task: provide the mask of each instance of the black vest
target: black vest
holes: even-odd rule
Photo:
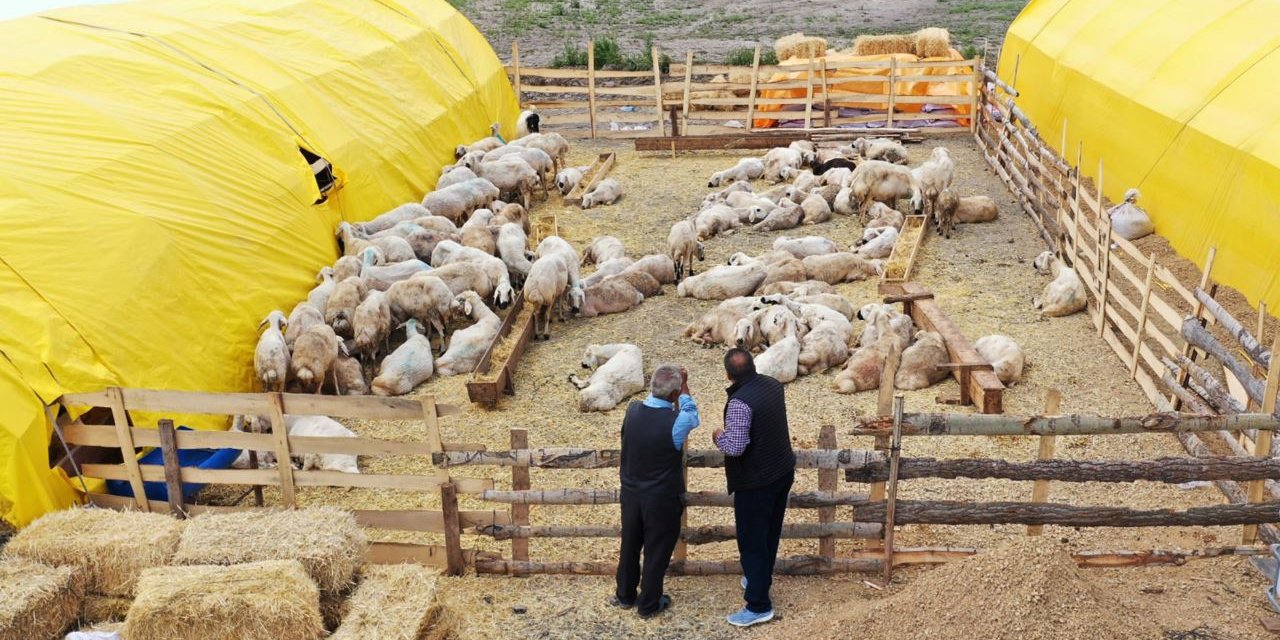
[[[752,423],[750,429],[750,442],[741,456],[725,456],[725,467],[729,492],[763,487],[794,471],[796,459],[790,443],[783,386],[770,376],[754,374],[747,379],[737,382],[727,389],[730,400],[736,399],[748,405],[752,411]]]
[[[673,445],[672,429],[678,414],[675,410],[649,407],[638,401],[634,401],[629,404],[623,424],[620,469],[621,484],[624,491],[629,491],[648,496],[669,497],[679,500],[684,491],[682,474],[684,454]]]

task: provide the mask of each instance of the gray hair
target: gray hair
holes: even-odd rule
[[[680,389],[683,383],[679,367],[673,364],[667,363],[658,366],[653,372],[650,383],[651,394],[655,397],[664,399]]]

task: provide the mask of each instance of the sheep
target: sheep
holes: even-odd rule
[[[831,200],[834,201],[834,197],[849,179],[852,175],[853,167],[838,167],[828,170],[819,176],[818,186],[824,188],[831,188],[835,190],[831,192]]]
[[[500,126],[497,122],[490,126],[491,132],[490,136],[479,140],[468,145],[459,145],[455,150],[455,158],[460,158],[470,151],[489,151],[500,147],[506,144],[499,135]]]
[[[456,296],[466,291],[473,291],[483,298],[487,299],[495,293],[497,282],[489,276],[489,271],[479,264],[470,262],[455,262],[432,270],[429,274],[441,280],[450,289],[452,296]]]
[[[911,200],[914,211],[928,215],[933,215],[937,207],[937,201],[942,192],[950,186],[954,175],[954,164],[949,155],[948,150],[944,147],[935,147],[930,158],[917,167],[911,169],[912,176],[918,186],[918,192],[914,193]]]
[[[1033,260],[1033,268],[1042,275],[1052,274],[1053,278],[1045,287],[1040,297],[1034,298],[1032,302],[1034,308],[1040,310],[1040,315],[1046,317],[1060,317],[1070,315],[1085,309],[1087,302],[1085,288],[1074,268],[1066,265],[1050,251],[1044,251]]]
[[[803,262],[788,255],[786,259],[765,265],[766,276],[756,289],[778,282],[791,282],[805,280],[807,275]]]
[[[256,375],[265,391],[283,391],[287,376],[290,357],[289,349],[281,330],[286,321],[284,314],[278,310],[272,310],[258,327],[270,326],[262,333],[255,348],[254,363]]]
[[[649,254],[637,260],[625,270],[637,270],[642,270],[650,275],[661,284],[671,284],[676,283],[675,266],[673,259],[669,255],[655,254]]]
[[[913,344],[903,350],[900,365],[895,375],[894,387],[904,390],[922,389],[937,383],[949,376],[947,369],[938,368],[949,360],[949,355],[940,333],[922,330],[915,334]]]
[[[694,343],[707,347],[733,340],[737,323],[748,314],[759,299],[745,296],[723,301],[716,307],[701,316],[695,321],[686,326],[683,335],[691,338]]]
[[[333,278],[335,282],[340,283],[349,277],[358,276],[361,264],[359,258],[351,255],[344,255],[337,260],[332,267],[333,271]]]
[[[452,376],[472,371],[499,332],[502,320],[484,305],[480,297],[475,292],[467,291],[455,297],[451,307],[451,314],[457,317],[466,317],[472,320],[473,324],[452,334],[445,352],[436,362],[436,372],[441,376]]]
[[[625,248],[622,242],[613,236],[606,235],[594,238],[581,256],[581,265],[597,264],[611,259],[625,257]]]
[[[992,365],[999,381],[1007,386],[1011,386],[1020,381],[1025,361],[1025,356],[1023,350],[1014,339],[1006,335],[994,334],[979,338],[974,344],[974,349],[988,362]]]
[[[368,261],[362,268],[360,277],[369,288],[379,291],[386,291],[393,283],[407,279],[421,272],[429,272],[433,270],[430,265],[420,260],[414,259],[383,266],[377,266]]]
[[[819,176],[826,176],[830,172],[835,172],[839,170],[845,170],[851,172],[858,164],[854,161],[842,156],[838,156],[823,160],[815,164],[812,171],[813,174]],[[828,177],[826,183],[839,182],[839,179],[833,180]]]
[[[519,198],[521,203],[526,209],[530,207],[533,189],[542,182],[537,170],[521,157],[517,156],[506,156],[491,162],[482,162],[476,165],[475,172],[481,177],[493,183],[498,189],[499,195],[510,194]]]
[[[597,267],[591,274],[581,279],[580,283],[582,287],[586,287],[601,281],[608,277],[616,275],[621,273],[635,263],[635,260],[627,257],[616,258],[602,262]]]
[[[869,261],[855,254],[847,252],[836,253],[805,257],[803,261],[807,278],[833,284],[863,280],[869,276],[882,274],[883,266],[881,262],[873,260]]]
[[[482,162],[486,163],[495,162],[509,158],[519,158],[529,165],[537,174],[543,190],[544,197],[549,196],[549,186],[556,173],[553,159],[546,153],[540,149],[513,145],[496,150],[485,155]]]
[[[358,359],[346,356],[339,356],[333,366],[334,372],[332,385],[326,384],[325,391],[330,391],[336,395],[365,395],[369,393],[369,389],[366,383],[362,366]]]
[[[454,220],[444,216],[431,214],[413,219],[412,223],[423,229],[430,231],[435,231],[445,235],[455,235],[461,232]]]
[[[817,157],[817,151],[816,146],[812,141],[806,140],[797,140],[790,143],[787,147],[801,154],[801,164],[804,166],[811,166],[816,163]]]
[[[567,141],[560,133],[532,133],[527,136],[519,138],[510,143],[514,146],[522,146],[539,149],[551,157],[554,163],[554,167],[557,172],[565,166],[565,158],[570,148]]]
[[[804,218],[805,212],[800,206],[791,202],[787,202],[767,215],[765,219],[753,226],[754,231],[763,232],[790,229],[799,226]]]
[[[449,165],[448,170],[443,170],[436,184],[435,189],[439,190],[461,182],[479,177],[469,167],[458,165]]]
[[[519,115],[516,122],[516,139],[523,138],[533,133],[538,133],[540,129],[541,115],[532,110],[523,110]]]
[[[566,168],[558,172],[556,176],[555,182],[557,190],[563,195],[567,196],[582,180],[585,173],[590,167],[586,165]]]
[[[581,208],[585,210],[600,205],[606,205],[613,204],[619,200],[623,194],[621,183],[615,179],[611,178],[607,178],[597,183],[588,192],[584,193],[581,202]]]
[[[398,222],[412,220],[430,215],[442,216],[456,224],[464,219],[468,214],[476,209],[490,205],[500,194],[499,187],[485,177],[476,177],[426,194],[421,202],[429,213],[419,213],[394,222],[383,228],[388,228]],[[365,231],[374,231],[366,225]],[[533,169],[527,169],[531,174]]]
[[[858,242],[856,253],[860,256],[867,259],[886,258],[891,255],[899,235],[897,228],[889,226],[875,227],[865,229],[862,237]]]
[[[697,232],[697,239],[703,241],[721,234],[727,234],[741,225],[741,219],[739,213],[734,209],[724,204],[715,204],[700,211],[693,217],[692,222]]]
[[[328,266],[321,268],[317,278],[321,282],[308,293],[307,300],[310,304],[323,313],[335,285],[333,278],[333,269]]]
[[[492,225],[500,225],[508,223],[517,223],[526,236],[530,233],[530,222],[528,211],[521,205],[517,203],[513,203],[504,205],[499,208],[491,221]]]
[[[754,359],[755,368],[757,373],[771,377],[781,383],[788,383],[796,379],[798,372],[799,357],[801,349],[800,342],[793,334],[773,344],[761,354]]]
[[[800,207],[803,212],[803,224],[817,224],[829,221],[832,216],[832,211],[827,201],[818,193],[812,193],[802,201]]]
[[[588,345],[582,362],[583,368],[596,369],[586,381],[571,373],[568,380],[579,389],[579,408],[581,412],[608,411],[630,396],[645,389],[642,354],[639,346],[623,343],[601,345]]]
[[[445,340],[445,321],[448,317],[451,303],[455,294],[443,280],[433,273],[422,273],[403,281],[393,283],[386,292],[386,297],[393,320],[398,325],[414,319],[422,328],[424,334],[429,339],[433,328],[441,338],[442,347]]]
[[[393,263],[416,259],[416,255],[413,248],[408,241],[401,237],[395,236],[384,236],[377,238],[371,239],[370,244],[379,249],[383,254],[387,262]]]
[[[372,363],[377,356],[381,347],[385,344],[391,329],[391,312],[386,293],[382,291],[372,291],[356,308],[351,324],[356,351],[364,361]]]
[[[734,328],[734,344],[740,348],[752,350],[762,344],[771,345],[789,336],[803,337],[808,329],[792,311],[784,305],[769,304],[754,310],[738,321]]]
[[[356,434],[335,420],[326,416],[302,416],[284,415],[285,428],[289,436],[339,438],[357,438]],[[301,456],[301,470],[316,470],[360,474],[356,454],[310,453]]]
[[[839,190],[832,203],[833,213],[843,215],[852,215],[857,213],[856,208],[852,200],[852,188],[843,185]],[[849,181],[853,178],[850,176]]]
[[[807,280],[800,282],[777,282],[761,286],[755,294],[763,296],[778,294],[800,296],[827,294],[835,294],[835,289],[830,283],[814,280]]]
[[[717,187],[740,181],[747,181],[759,178],[763,175],[765,169],[764,164],[759,158],[747,157],[739,160],[735,166],[715,173],[711,176],[707,183],[707,187]]]
[[[645,271],[637,270],[629,271],[625,270],[621,273],[608,279],[617,278],[625,281],[633,288],[646,298],[662,295],[661,284],[654,278]]]
[[[324,315],[309,302],[303,301],[296,304],[286,321],[285,343],[292,350],[297,339],[306,329],[319,324],[325,324]]]
[[[372,220],[356,225],[344,222],[339,224],[339,232],[345,242],[352,232],[357,231],[364,234],[374,234],[391,228],[401,222],[411,221],[419,217],[428,216],[433,213],[426,204],[414,203],[405,203],[379,215]],[[359,251],[348,247],[344,244],[348,255],[353,255]]]
[[[901,199],[910,199],[914,204],[920,193],[920,188],[910,168],[879,161],[868,161],[859,165],[850,178],[848,185],[851,191],[850,203],[859,214],[865,216],[871,203],[875,201],[882,202],[892,207]]]
[[[901,339],[889,326],[887,316],[879,315],[871,321],[879,325],[876,340],[853,351],[842,370],[836,377],[832,384],[836,392],[846,394],[879,388],[886,359],[894,348],[901,350],[904,343]]]
[[[777,183],[783,180],[782,174],[784,169],[799,169],[803,163],[803,155],[799,150],[789,147],[775,147],[768,151],[763,158],[764,170],[762,176],[764,180],[773,183]]]
[[[786,251],[796,258],[801,259],[813,255],[820,255],[838,252],[836,243],[824,237],[818,236],[806,236],[800,237],[782,236],[775,239],[772,245],[772,249],[780,251]]]
[[[328,324],[319,324],[308,328],[297,338],[291,356],[290,368],[292,375],[304,389],[313,388],[315,393],[320,393],[325,376],[329,374],[340,351],[345,353],[346,349],[341,340]]]
[[[550,323],[550,310],[559,304],[566,291],[568,274],[568,269],[564,262],[564,256],[559,253],[552,253],[534,261],[523,290],[525,303],[533,305],[533,339],[550,339],[549,327]]]
[[[527,236],[518,223],[510,222],[499,226],[496,248],[497,253],[508,269],[513,285],[521,285],[526,279],[530,271],[532,264],[528,257],[527,244]]]
[[[886,326],[899,337],[903,346],[910,344],[914,325],[911,317],[899,311],[893,305],[878,303],[870,303],[860,308],[856,314],[858,318],[865,321],[866,325],[860,336],[859,345],[863,347],[871,346],[879,339],[881,326]],[[882,316],[886,322],[882,325],[879,320]]]
[[[753,257],[743,252],[738,252],[731,255],[726,264],[739,266],[753,264],[759,264],[766,267],[786,262],[795,259],[793,255],[785,251],[772,250]]]
[[[1110,218],[1113,232],[1123,238],[1132,241],[1154,233],[1154,225],[1148,214],[1136,205],[1136,201],[1140,194],[1137,188],[1130,188],[1125,192],[1123,202],[1109,209],[1108,214]],[[967,221],[960,218],[957,211],[958,220],[962,222]],[[962,201],[961,209],[965,208]],[[994,209],[993,202],[990,209]],[[991,219],[996,217],[992,214]]]
[[[818,294],[798,295],[792,296],[793,300],[802,304],[816,304],[824,306],[839,313],[847,319],[852,320],[856,312],[846,298],[837,294],[829,293],[816,293]]]
[[[743,181],[737,181],[718,191],[705,196],[701,206],[704,208],[713,204],[724,202],[732,193],[752,193],[753,189],[749,182]]]
[[[357,275],[346,279],[338,283],[330,297],[324,313],[324,321],[331,326],[338,335],[347,338],[353,337],[351,321],[354,316],[355,310],[367,292],[367,288],[364,282]]]
[[[873,202],[870,207],[868,213],[870,219],[866,225],[866,229],[870,229],[880,227],[892,227],[900,231],[905,219],[902,213],[880,202]]]
[[[851,146],[855,153],[868,160],[884,161],[895,164],[904,165],[909,162],[908,154],[904,146],[898,141],[885,138],[867,138],[863,137],[854,140]]]
[[[492,299],[497,308],[505,308],[511,304],[514,294],[506,264],[500,259],[492,255],[470,247],[466,247],[450,241],[445,241],[438,244],[432,255],[432,263],[441,267],[458,262],[468,262],[476,264],[484,271],[492,285]]]
[[[848,344],[852,334],[852,326],[844,315],[822,305],[797,303],[784,296],[761,298],[760,303],[777,303],[785,306],[809,328],[801,340],[798,370],[800,375],[821,373],[832,367],[844,364],[849,354]]]
[[[695,258],[700,261],[705,260],[704,247],[698,240],[697,232],[692,222],[686,220],[675,223],[671,228],[668,238],[668,252],[675,265],[677,280],[682,279],[686,270],[690,276],[695,274],[693,262]]]
[[[686,278],[680,282],[677,288],[677,295],[681,297],[690,297],[706,300],[720,300],[747,295],[755,291],[766,276],[766,270],[760,265],[733,266],[726,265],[715,267],[701,274]]]
[[[540,242],[536,250],[536,256],[540,258],[555,253],[562,254],[568,273],[568,285],[572,288],[580,286],[580,267],[582,261],[580,256],[573,246],[561,237],[553,235],[545,238]]]
[[[745,209],[754,206],[759,206],[769,209],[775,207],[774,203],[752,192],[741,191],[737,191],[727,195],[722,202],[732,208],[737,209]]]
[[[407,338],[401,345],[383,359],[379,368],[379,375],[372,380],[371,389],[375,395],[384,396],[404,395],[411,392],[415,387],[429,379],[435,370],[432,347],[428,338],[420,331],[416,320],[410,318],[404,325]]]
[[[640,304],[645,297],[623,278],[627,271],[618,276],[607,278],[583,290],[583,299],[579,308],[580,315],[588,318],[607,314],[624,312]]]

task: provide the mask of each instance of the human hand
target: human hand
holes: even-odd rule
[[[689,376],[687,371],[684,367],[680,367],[680,373],[682,382],[680,391],[681,395],[691,395],[688,383]]]
[[[724,428],[719,428],[713,431],[712,436],[713,443],[719,440],[724,433]]]

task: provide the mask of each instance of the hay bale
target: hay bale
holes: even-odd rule
[[[301,562],[321,590],[327,592],[337,592],[349,585],[364,556],[367,544],[365,534],[349,511],[326,507],[292,510],[264,510],[202,515],[190,520],[178,546],[172,563],[180,565],[236,564],[272,560],[292,559]]]
[[[82,584],[76,579],[75,568],[68,566],[57,567],[19,558],[0,559],[0,640],[40,640],[57,638],[76,621],[83,597]]]
[[[827,53],[827,42],[824,38],[813,36],[806,36],[802,33],[798,32],[778,38],[774,45],[778,60],[782,61],[791,58],[818,58],[825,57]]]
[[[437,593],[436,572],[415,564],[369,566],[364,570],[362,580],[348,603],[348,612],[342,623],[330,640],[352,640],[372,638],[387,640],[416,640],[420,638],[442,638],[448,635],[447,625],[439,624],[443,609]]]
[[[331,632],[340,626],[349,609],[349,599],[353,590],[349,589],[339,592],[320,592],[319,606],[324,626],[326,630]]]
[[[129,511],[123,512],[104,509],[76,508],[46,514],[15,535],[4,548],[4,556],[24,558],[56,566],[70,566],[83,575],[86,592],[123,597],[132,597],[139,574],[145,569],[168,564],[177,547],[184,523],[167,515]]]
[[[131,640],[172,640],[226,638],[246,640],[315,640],[323,636],[324,632],[319,606],[319,591],[301,563],[295,560],[272,560],[228,566],[215,565],[158,567],[144,571],[138,583],[137,596],[128,612],[123,635]]]
[[[917,56],[923,58],[944,58],[949,56],[951,48],[949,30],[942,28],[931,27],[921,29],[914,34],[914,51]]]
[[[107,622],[123,621],[132,603],[132,599],[119,597],[94,594],[87,594],[84,599],[80,617],[82,625],[94,625]]]
[[[856,38],[853,47],[854,55],[861,56],[879,55],[905,53],[913,54],[915,50],[915,35],[889,34],[881,35],[861,35]]]

